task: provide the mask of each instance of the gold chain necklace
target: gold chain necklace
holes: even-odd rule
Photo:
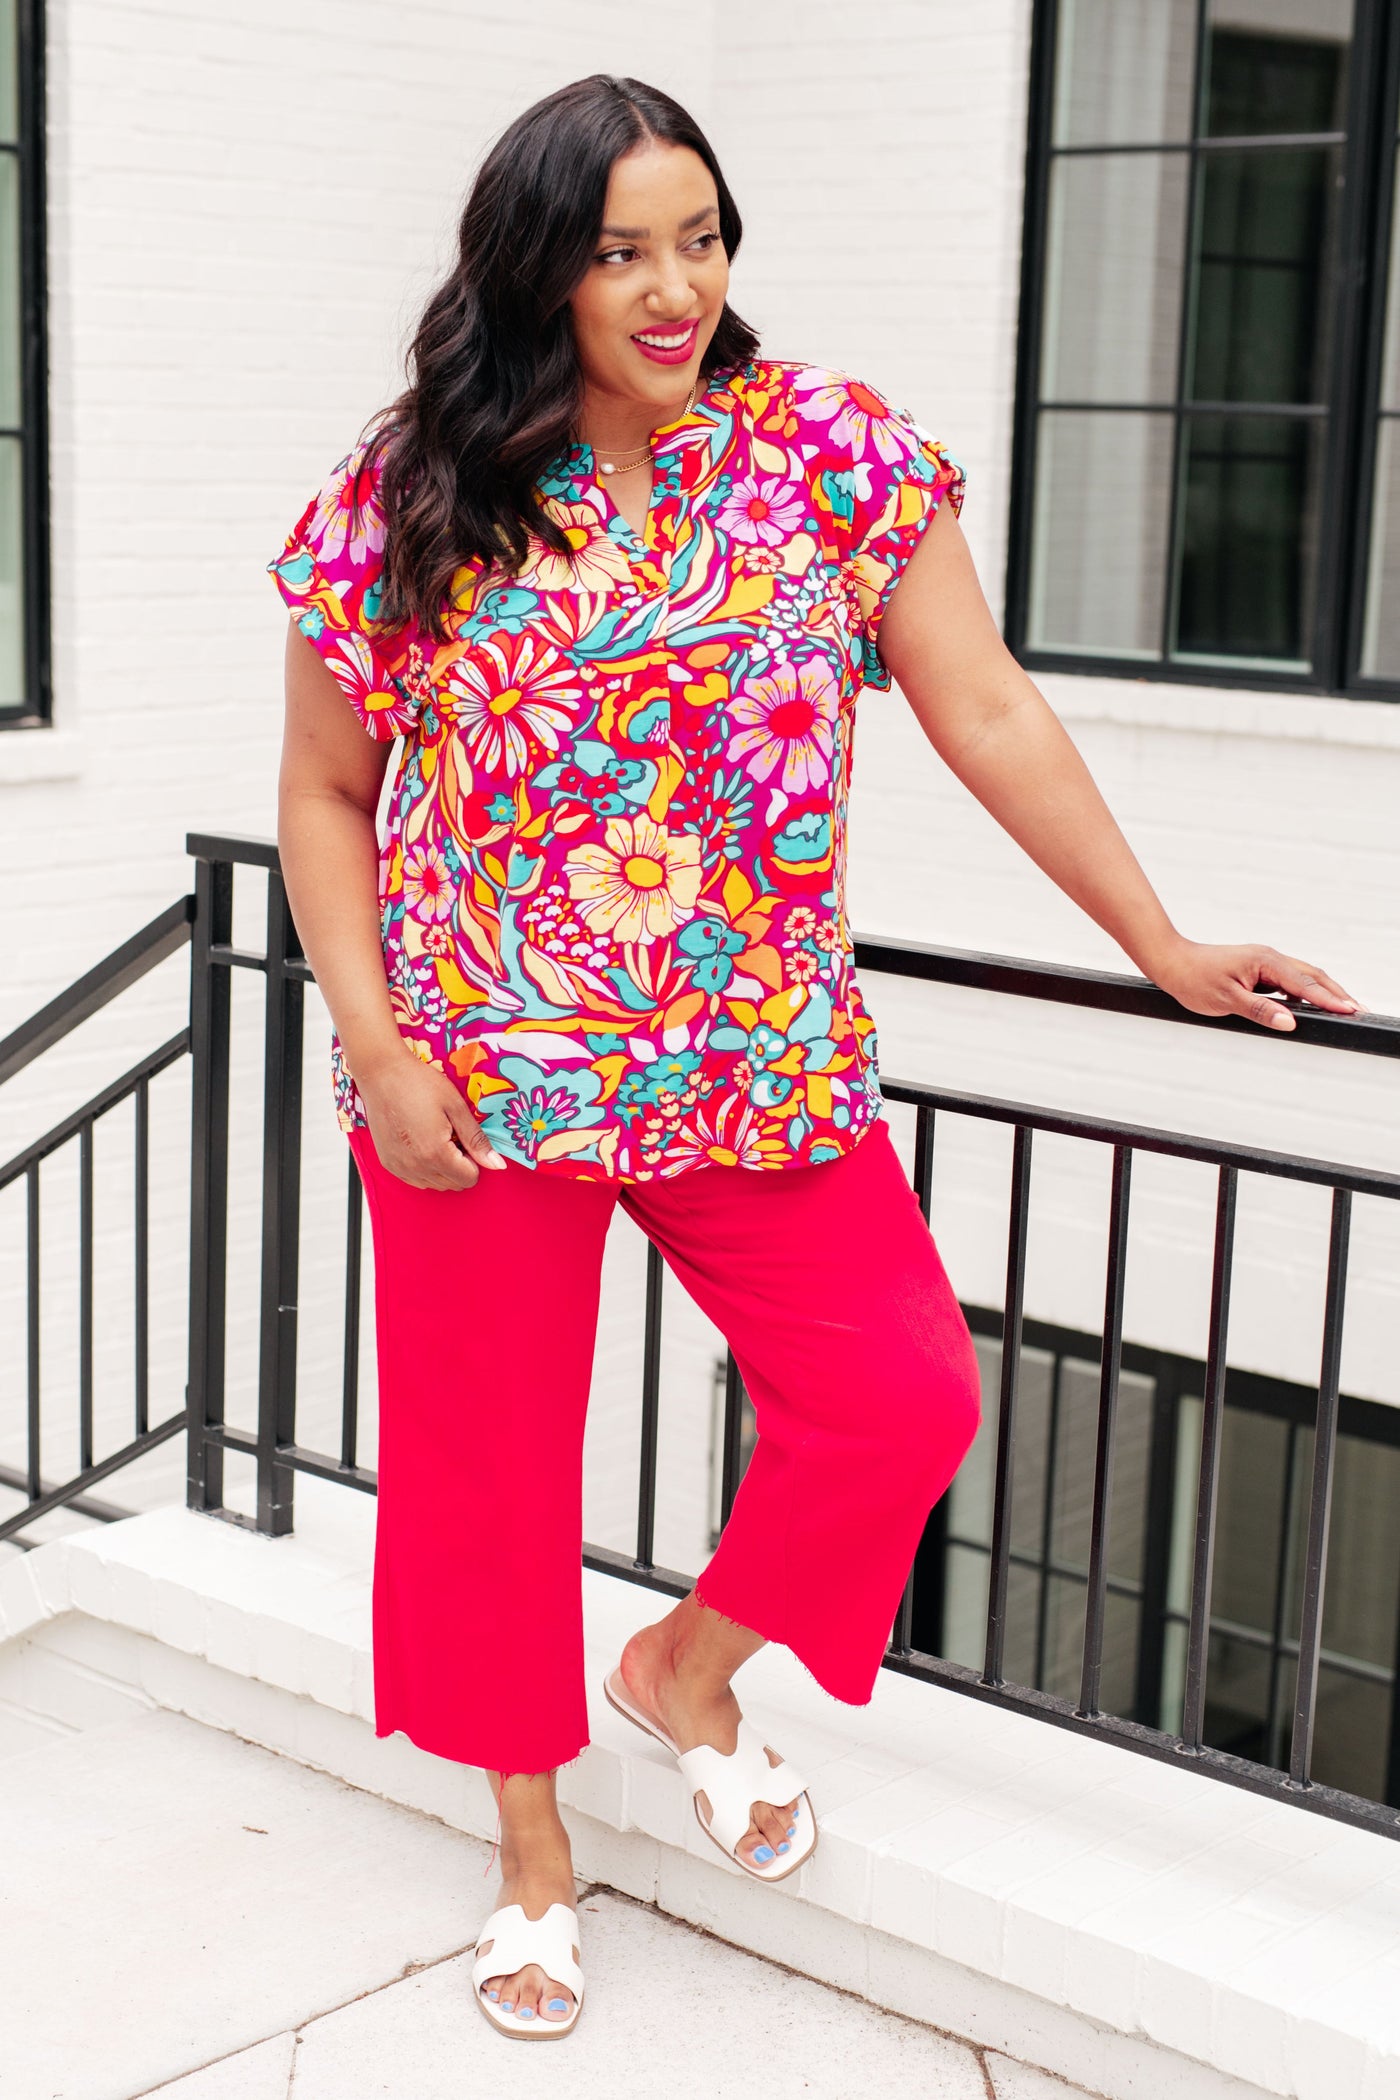
[[[590,446],[594,456],[599,462],[599,473],[607,476],[630,473],[652,463],[656,456],[655,449],[642,447],[639,456],[628,458],[624,448],[602,448]],[[682,416],[689,413],[694,404],[699,380],[692,385]],[[613,455],[611,459],[602,456],[610,451]]]

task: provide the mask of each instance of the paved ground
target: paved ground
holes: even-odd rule
[[[4,1760],[0,1852],[5,1861],[2,2100],[126,2100],[157,2091],[173,2100],[446,2100],[488,2091],[494,2100],[615,2100],[621,2094],[688,2100],[866,2100],[1072,2100],[1071,2088],[762,1961],[618,1895],[592,1890],[579,1898],[588,1994],[576,2031],[556,2044],[506,2041],[473,2006],[468,1948],[498,1886],[487,1845],[179,1716],[153,1712],[14,1752]]]

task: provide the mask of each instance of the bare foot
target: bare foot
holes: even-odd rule
[[[497,1908],[517,1901],[531,1921],[541,1918],[552,1903],[561,1902],[574,1909],[577,1900],[567,1838],[560,1825],[559,1842],[536,1851],[527,1866],[503,1856],[504,1873]],[[568,2020],[575,2002],[572,1990],[547,1974],[538,1964],[530,1964],[511,1975],[488,1976],[480,1987],[483,1995],[506,2011],[513,2010],[518,2016],[556,2022]],[[478,1951],[488,1953],[492,1940],[484,1939]],[[576,1962],[581,1956],[576,1943],[572,1950]]]
[[[624,1646],[618,1671],[632,1701],[666,1730],[682,1753],[705,1743],[728,1756],[736,1749],[741,1708],[729,1684],[719,1684],[707,1673],[688,1669],[683,1641],[676,1640],[670,1620],[638,1630]],[[735,1849],[743,1858],[762,1868],[775,1855],[789,1852],[800,1812],[800,1797],[783,1805],[758,1800],[751,1804],[751,1825]],[[708,1822],[713,1806],[702,1788],[697,1797],[702,1814]],[[765,1744],[770,1766],[782,1762],[779,1754]]]

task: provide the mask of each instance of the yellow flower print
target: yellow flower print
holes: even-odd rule
[[[521,579],[538,591],[547,592],[573,589],[601,593],[631,578],[624,550],[601,529],[597,516],[587,505],[555,502],[549,508],[569,543],[572,556],[563,556],[541,545],[531,566]]]
[[[581,917],[594,933],[607,932],[623,943],[665,937],[693,915],[701,881],[700,842],[697,834],[672,835],[647,815],[608,821],[602,843],[586,843],[576,847],[563,866]]]

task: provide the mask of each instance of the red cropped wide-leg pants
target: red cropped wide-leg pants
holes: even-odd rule
[[[979,1424],[979,1380],[971,1338],[883,1117],[838,1161],[769,1171],[713,1165],[649,1183],[586,1182],[511,1164],[456,1192],[416,1189],[383,1168],[367,1130],[350,1135],[370,1210],[375,1252],[380,1411],[379,1492],[373,1598],[375,1725],[450,1759],[507,1772],[548,1770],[573,1759],[589,1742],[582,1625],[582,1452],[606,1230],[619,1202],[730,1344],[756,1412],[757,1442],[716,1551],[696,1582],[700,1600],[759,1635],[788,1646],[824,1688],[846,1703],[868,1703],[927,1516],[955,1474]]]

